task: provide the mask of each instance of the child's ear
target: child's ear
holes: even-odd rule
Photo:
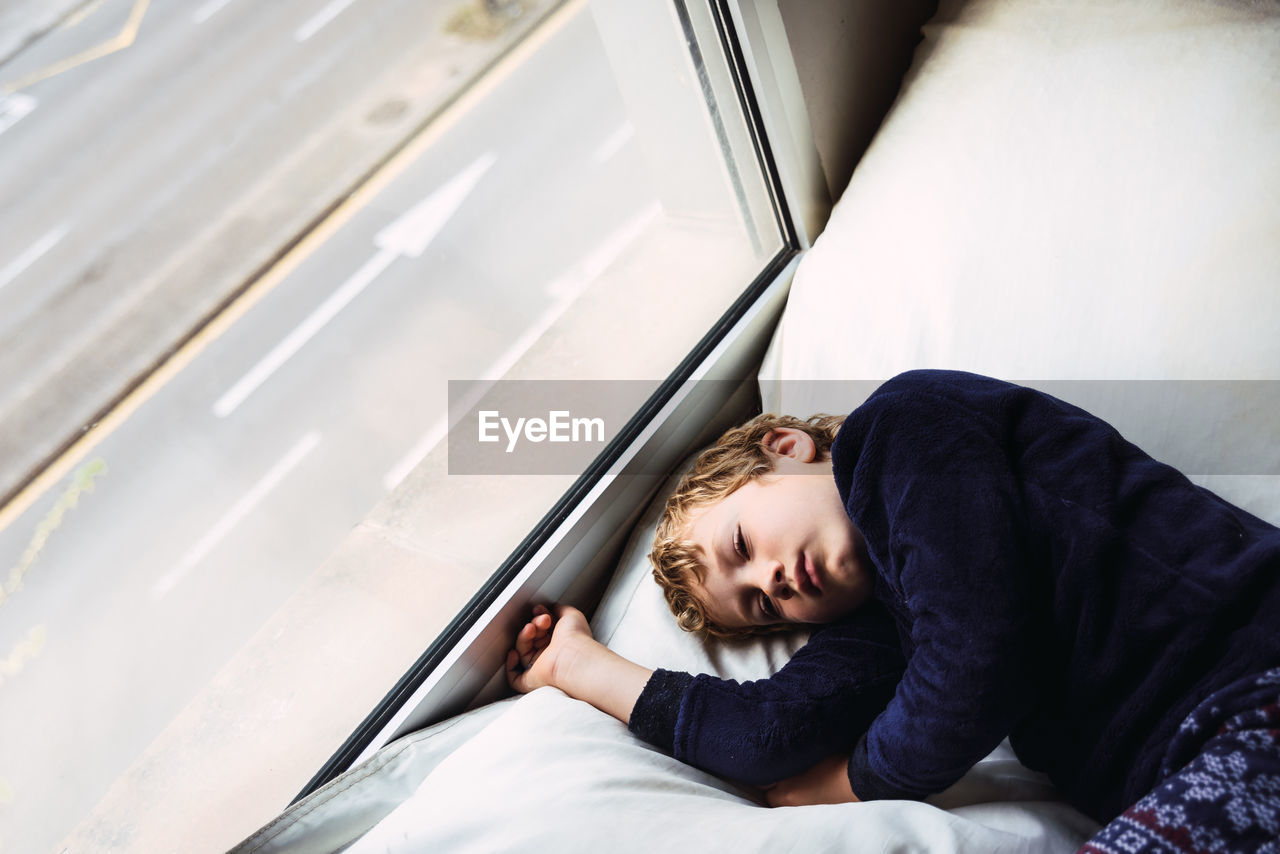
[[[817,455],[816,446],[811,436],[804,431],[791,428],[774,428],[767,433],[761,441],[766,450],[777,456],[790,458],[803,463],[813,462]]]

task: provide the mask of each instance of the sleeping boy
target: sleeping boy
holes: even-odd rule
[[[702,455],[668,501],[652,554],[656,575],[682,628],[728,637],[805,623],[819,624],[805,646],[772,678],[746,683],[640,667],[593,640],[583,614],[569,607],[537,608],[507,658],[507,678],[518,692],[550,684],[620,719],[638,736],[712,773],[763,787],[772,806],[929,796],[951,785],[1007,737],[1024,765],[1045,772],[1073,803],[1106,826],[1082,851],[1258,851],[1280,838],[1280,530],[1217,497],[1140,451],[1099,418],[1040,392],[972,374],[919,370],[891,379],[845,419],[762,416],[730,432]]]

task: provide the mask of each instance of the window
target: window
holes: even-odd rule
[[[388,0],[186,6],[105,0],[96,12],[39,40],[3,68],[17,83],[54,64],[57,48],[129,43],[91,66],[24,84],[0,111],[5,164],[38,156],[61,111],[137,102],[127,123],[87,110],[93,145],[65,150],[67,173],[37,186],[29,173],[5,167],[6,188],[28,199],[25,249],[4,238],[8,327],[72,322],[56,312],[70,302],[90,316],[91,269],[47,302],[38,288],[97,252],[79,222],[100,222],[116,263],[153,284],[139,300],[176,355],[144,370],[79,446],[58,435],[51,473],[8,504],[0,551],[9,568],[0,620],[6,805],[0,803],[0,840],[16,848],[129,846],[193,837],[230,845],[282,806],[454,621],[584,484],[580,475],[450,475],[446,444],[449,380],[627,381],[643,407],[749,300],[797,247],[752,105],[726,4],[637,4],[615,0],[491,5],[522,16],[488,51],[444,32],[453,11]],[[185,165],[193,169],[128,217],[111,209],[105,186],[131,169],[157,178]],[[255,165],[254,180],[233,187],[232,207],[201,223],[205,195]],[[32,394],[77,398],[84,389],[49,374]],[[236,247],[271,245],[271,257],[248,270]],[[488,64],[467,88],[434,85],[440,79]],[[299,212],[337,185],[352,189],[309,217]],[[233,105],[257,84],[271,94],[237,117]],[[147,234],[177,253],[154,265],[144,249]],[[331,132],[319,142],[298,129],[320,112]],[[156,139],[158,128],[191,124],[183,138]],[[69,226],[38,224],[46,209],[67,214]]]

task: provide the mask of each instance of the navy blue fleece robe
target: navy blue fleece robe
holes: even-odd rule
[[[847,418],[831,450],[835,482],[848,514],[865,538],[875,571],[874,602],[844,622],[818,630],[785,668],[770,679],[745,684],[659,670],[633,709],[631,730],[685,761],[744,782],[763,783],[791,775],[832,753],[850,750],[849,781],[860,799],[923,797],[949,786],[1007,736],[1024,764],[1047,773],[1072,801],[1101,822],[1108,820],[1151,789],[1177,727],[1201,700],[1240,677],[1280,664],[1280,530],[1194,485],[1174,469],[1151,459],[1102,420],[1048,395],[976,375],[918,370],[889,380]]]

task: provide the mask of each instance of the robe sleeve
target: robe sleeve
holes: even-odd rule
[[[864,730],[887,703],[902,672],[903,662],[893,622],[876,606],[869,606],[847,621],[816,630],[808,643],[780,670],[768,679],[746,682],[657,670],[633,708],[629,726],[633,733],[687,763],[723,777],[752,785],[766,785],[801,772],[833,754],[850,752]]]

